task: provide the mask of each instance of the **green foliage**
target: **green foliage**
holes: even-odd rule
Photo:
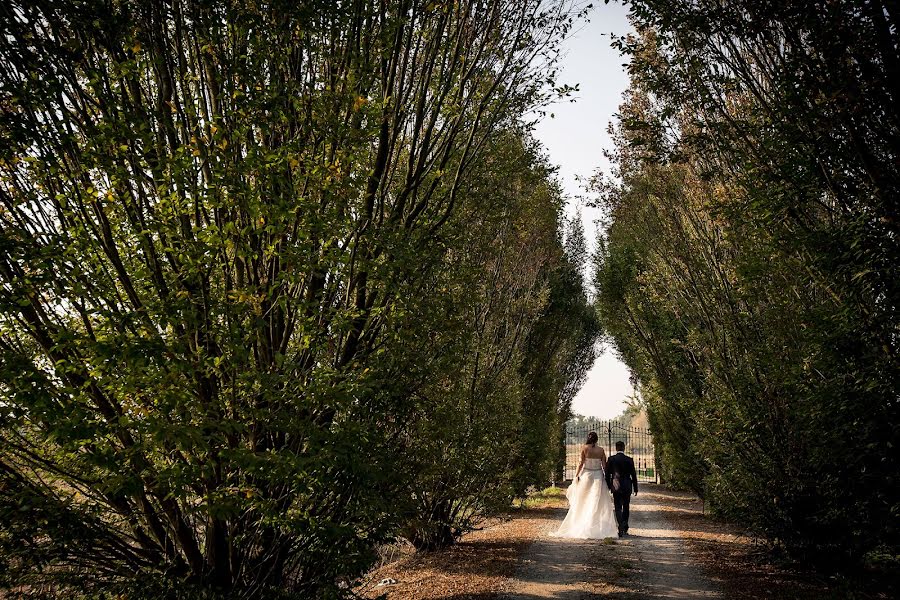
[[[531,492],[514,503],[514,507],[520,509],[533,509],[556,508],[565,507],[566,503],[565,488],[554,486]]]
[[[417,321],[437,317],[426,345],[414,353],[430,359],[416,384],[409,385],[420,407],[411,422],[411,452],[403,464],[414,469],[412,514],[404,532],[420,548],[448,546],[486,514],[507,508],[514,495],[522,496],[529,486],[547,484],[555,467],[561,416],[567,412],[575,369],[585,370],[594,356],[580,347],[592,349],[596,327],[577,269],[559,242],[559,224],[564,201],[534,143],[513,130],[492,140],[484,160],[472,170],[472,210],[461,209],[448,225],[447,240],[453,246],[439,280],[431,284],[441,291],[442,310],[420,314]]]
[[[879,3],[690,2],[633,2],[631,12],[640,35],[621,43],[631,58],[632,89],[622,109],[617,154],[620,182],[598,182],[611,221],[596,261],[597,306],[605,329],[641,384],[665,479],[692,487],[706,497],[713,510],[751,526],[798,556],[847,567],[859,564],[876,547],[898,547],[898,347],[896,266],[900,260],[896,208],[900,186],[894,66],[899,60],[894,15]]]
[[[38,0],[3,4],[0,20],[0,317],[0,588],[140,596],[311,597],[336,597],[373,561],[375,545],[392,537],[409,520],[413,483],[430,479],[429,465],[442,457],[427,423],[439,423],[465,443],[447,445],[457,471],[496,475],[492,444],[511,414],[517,420],[530,380],[514,376],[523,352],[506,328],[543,311],[546,281],[558,268],[558,200],[533,158],[517,171],[475,172],[489,145],[552,94],[557,43],[573,22],[565,4],[541,2],[329,2],[85,1]],[[473,430],[462,428],[458,402],[468,397],[478,412]],[[533,248],[521,283],[511,253]],[[478,276],[500,269],[505,287],[479,286]],[[516,134],[501,145],[523,157],[522,135]],[[500,311],[472,318],[466,313],[488,303]],[[509,360],[509,366],[482,377],[486,363]],[[511,187],[526,182],[540,188],[536,196]],[[491,206],[492,190],[504,189],[503,202]],[[475,381],[475,396],[462,382]]]

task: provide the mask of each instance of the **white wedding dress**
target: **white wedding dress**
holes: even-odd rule
[[[590,539],[599,539],[617,536],[618,532],[612,499],[606,483],[602,459],[587,457],[579,481],[573,480],[566,493],[569,504],[569,510],[558,530],[551,535],[555,537]]]

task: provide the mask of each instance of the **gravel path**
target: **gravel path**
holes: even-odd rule
[[[677,599],[683,598],[700,599],[720,598],[719,585],[696,564],[687,549],[683,533],[673,527],[665,516],[665,512],[681,510],[669,502],[665,489],[655,485],[643,485],[641,493],[631,501],[630,537],[613,540],[560,540],[548,537],[547,533],[563,519],[566,510],[557,510],[557,520],[552,522],[524,554],[508,593],[500,597],[504,600],[534,600],[544,598],[567,600],[601,597],[628,600],[641,600],[654,598]]]

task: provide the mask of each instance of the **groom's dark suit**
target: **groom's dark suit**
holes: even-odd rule
[[[613,494],[615,514],[620,536],[628,531],[628,524],[630,509],[630,497],[632,493],[637,494],[638,484],[636,472],[633,459],[620,451],[609,457],[606,466],[606,479],[608,487]]]

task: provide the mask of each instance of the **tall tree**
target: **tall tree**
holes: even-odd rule
[[[486,157],[474,170],[469,194],[474,202],[447,224],[456,234],[448,232],[447,268],[433,285],[442,291],[445,307],[419,355],[431,357],[419,386],[410,385],[423,409],[411,420],[410,458],[403,462],[416,468],[410,494],[414,502],[407,532],[417,547],[435,547],[450,544],[490,512],[507,508],[514,495],[533,482],[546,483],[552,471],[547,458],[555,452],[555,430],[558,423],[557,407],[569,355],[564,351],[577,329],[564,321],[571,317],[552,310],[561,273],[571,270],[560,243],[563,199],[551,170],[544,162],[534,141],[515,129],[493,139]],[[542,379],[533,376],[532,362],[541,363]]]
[[[247,597],[336,593],[340,579],[366,568],[374,545],[397,525],[393,443],[411,405],[391,382],[404,365],[381,359],[402,334],[395,326],[399,309],[440,262],[429,246],[461,204],[465,180],[494,131],[543,101],[552,83],[556,44],[573,19],[565,2],[401,2],[89,1],[40,0],[5,3],[0,10],[0,350],[0,577],[6,586],[52,581],[62,589],[139,591],[158,598],[168,586],[204,588]]]
[[[849,566],[893,552],[898,546],[896,473],[898,434],[897,260],[898,134],[895,75],[900,56],[894,6],[880,2],[701,2],[675,4],[648,0],[630,3],[638,35],[621,42],[631,61],[632,90],[622,108],[616,160],[620,181],[602,187],[611,223],[598,257],[599,306],[603,322],[626,361],[640,379],[670,475],[706,495],[714,509],[750,525],[799,556]]]

